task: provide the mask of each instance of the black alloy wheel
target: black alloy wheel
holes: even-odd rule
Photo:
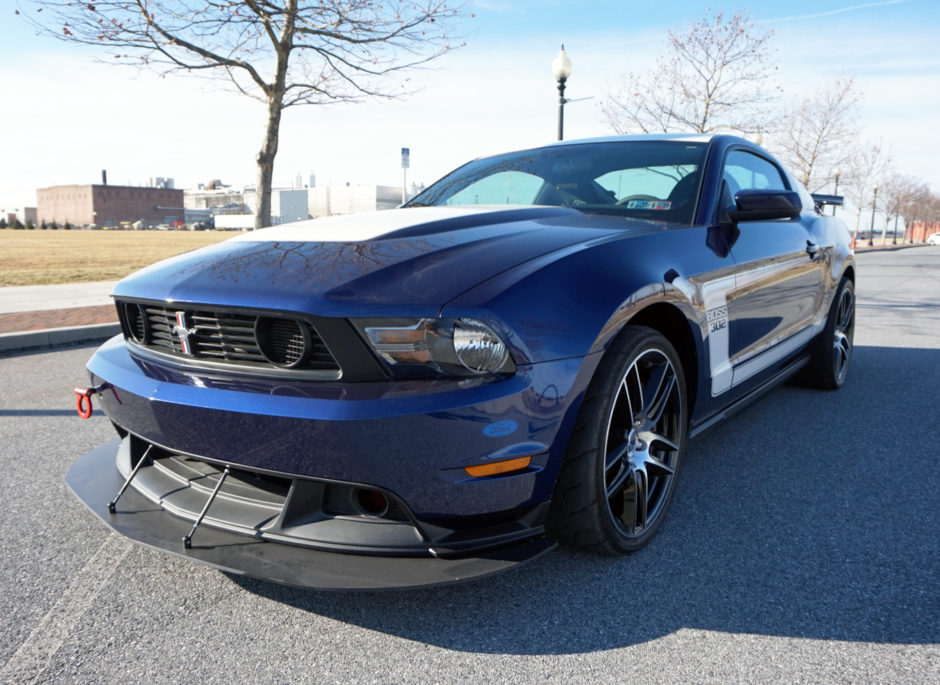
[[[854,283],[845,277],[839,285],[832,303],[825,328],[811,349],[810,363],[802,374],[802,380],[807,384],[822,389],[838,389],[845,383],[851,362],[854,344],[855,312],[855,304]]]
[[[640,549],[651,539],[663,521],[672,498],[687,436],[686,384],[679,358],[669,341],[657,332],[647,328],[627,327],[605,356],[585,397],[556,489],[549,528],[564,543],[608,553],[624,553]]]
[[[835,323],[832,340],[833,360],[833,376],[837,386],[841,386],[845,381],[851,360],[854,338],[855,304],[854,289],[850,281],[845,281],[837,299],[833,314],[835,314]]]

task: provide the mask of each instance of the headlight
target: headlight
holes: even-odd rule
[[[397,376],[422,375],[430,371],[448,375],[474,375],[512,373],[515,367],[504,342],[488,325],[476,319],[383,319],[354,321],[377,355],[386,362]]]
[[[460,363],[468,370],[474,373],[490,373],[498,371],[506,364],[509,356],[505,344],[485,323],[472,319],[463,320],[459,319],[455,323],[453,333],[453,348]]]

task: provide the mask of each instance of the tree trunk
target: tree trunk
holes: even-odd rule
[[[279,130],[283,92],[277,93],[272,93],[268,98],[268,113],[263,144],[256,158],[258,168],[256,192],[256,206],[254,230],[271,226],[271,199],[274,163],[278,148]]]
[[[297,0],[288,0],[279,41],[273,44],[276,55],[274,79],[266,90],[268,114],[263,143],[257,157],[258,173],[255,220],[254,229],[269,227],[272,223],[271,210],[271,199],[274,162],[278,149],[280,121],[286,89],[286,80],[294,32],[294,23],[296,18]]]

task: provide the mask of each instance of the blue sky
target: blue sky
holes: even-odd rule
[[[838,74],[854,74],[864,96],[862,120],[866,135],[890,145],[898,171],[921,177],[940,192],[940,49],[940,2],[936,0],[829,0],[706,4],[679,0],[604,0],[589,2],[479,0],[466,5],[476,15],[461,26],[468,44],[413,77],[420,91],[407,100],[326,107],[295,108],[284,113],[275,184],[290,185],[297,174],[316,173],[318,183],[401,183],[399,148],[412,149],[409,180],[431,182],[451,168],[475,156],[548,142],[554,139],[557,95],[549,65],[563,42],[574,65],[567,93],[570,98],[595,97],[566,107],[566,138],[606,135],[609,131],[598,110],[599,101],[631,72],[643,73],[659,54],[668,28],[681,30],[702,16],[707,6],[728,12],[746,6],[756,22],[774,31],[772,43],[785,98],[799,98]],[[0,146],[6,163],[0,166],[0,208],[35,203],[35,188],[56,184],[97,182],[104,167],[115,184],[143,184],[153,176],[175,177],[178,188],[217,178],[232,184],[254,183],[254,158],[262,136],[263,106],[201,80],[169,77],[96,63],[94,51],[38,37],[11,11],[17,0],[5,0],[0,21],[0,79],[4,94]]]

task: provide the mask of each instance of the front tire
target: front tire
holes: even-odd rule
[[[627,327],[620,335],[605,355],[589,387],[573,431],[551,506],[549,530],[562,543],[603,553],[620,554],[635,551],[646,545],[660,527],[673,497],[679,468],[687,439],[687,401],[686,382],[678,354],[668,340],[656,331],[643,327]]]

